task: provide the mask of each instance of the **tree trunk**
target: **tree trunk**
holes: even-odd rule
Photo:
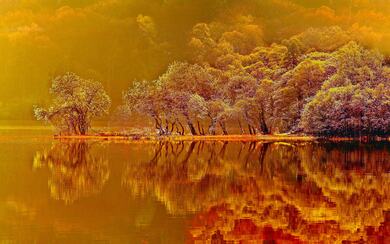
[[[162,125],[159,119],[160,118],[154,117],[155,122],[155,126],[158,131],[159,136],[160,135],[163,135],[164,133],[164,129],[163,131]]]
[[[70,118],[68,121],[68,133],[71,134],[77,134],[77,126],[73,118]]]
[[[220,125],[224,135],[228,135],[228,132],[227,131],[225,122],[219,122]]]
[[[197,121],[197,125],[198,131],[200,135],[204,135],[204,134],[201,128],[200,123],[201,122]]]
[[[215,135],[216,133],[216,125],[217,121],[216,118],[212,118],[211,121],[210,126],[209,124],[209,128],[208,131],[209,129],[209,134],[211,135]]]
[[[253,135],[256,135],[258,133],[255,127],[254,126],[250,126],[252,127]]]
[[[167,134],[169,130],[169,122],[166,118],[165,120],[165,124],[166,122],[165,130]]]
[[[83,123],[80,128],[80,134],[82,135],[86,135],[87,131],[87,129],[85,125]]]
[[[249,134],[252,135],[253,133],[252,134],[252,129],[250,124],[248,124],[248,126]]]
[[[174,130],[176,122],[177,121],[174,121],[171,126],[172,126],[170,132],[170,134],[172,134]]]
[[[181,135],[184,135],[185,131],[185,129],[183,125],[180,121],[181,120],[177,120],[177,121],[180,126],[181,130],[182,131],[178,133]]]
[[[88,125],[86,121],[85,120],[84,116],[83,115],[79,125],[79,130],[81,135],[86,135],[88,130]]]
[[[197,135],[197,133],[193,124],[191,120],[187,117],[187,123],[189,127],[190,131],[192,135]]]
[[[264,116],[264,112],[262,108],[261,111],[259,114],[259,116],[260,130],[262,134],[270,134],[269,130],[266,124]]]
[[[245,134],[245,132],[242,126],[240,119],[238,119],[238,124],[240,129],[240,133],[243,134]]]
[[[245,111],[244,114],[244,119],[247,124],[249,132],[250,135],[255,134],[256,134],[256,132],[251,124],[252,124],[247,111]]]
[[[88,129],[89,125],[88,127],[88,122],[86,116],[87,115],[83,112],[82,112],[80,113],[79,114],[79,131],[81,135],[85,135],[87,133]]]

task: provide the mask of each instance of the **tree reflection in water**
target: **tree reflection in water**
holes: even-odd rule
[[[48,183],[51,195],[54,199],[63,201],[68,204],[73,202],[81,197],[84,197],[99,193],[109,177],[108,161],[102,157],[101,153],[93,153],[92,144],[84,141],[72,141],[60,141],[53,143],[50,149],[46,149],[37,152],[34,158],[34,167],[38,167],[47,166],[51,174]]]
[[[180,142],[170,143],[166,142],[157,144],[151,161],[128,165],[122,179],[124,185],[135,195],[151,194],[164,203],[171,214],[177,215],[191,213],[195,214],[188,227],[188,242],[264,240],[288,242],[314,242],[335,243],[343,241],[363,241],[373,243],[389,243],[390,227],[390,145],[386,143],[376,145],[347,143],[329,144],[303,143],[266,143],[256,142],[246,143],[192,142],[188,143]]]

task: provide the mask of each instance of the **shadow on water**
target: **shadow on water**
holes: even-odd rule
[[[52,197],[57,200],[61,200],[68,204],[73,202],[77,199],[99,193],[109,177],[109,173],[108,160],[100,153],[94,153],[93,148],[96,145],[82,141],[63,141],[61,142],[56,142],[49,148],[37,152],[34,158],[34,167],[36,168],[47,167],[50,172],[50,177],[48,181],[49,190]]]
[[[238,143],[216,142],[160,142],[152,148],[154,155],[148,160],[128,165],[124,172],[122,181],[124,186],[134,195],[153,195],[166,206],[167,210],[173,215],[194,214],[187,227],[187,237],[189,242],[200,241],[227,241],[252,240],[305,242],[322,241],[333,243],[345,240],[385,243],[390,233],[390,180],[389,176],[390,164],[390,145],[386,143],[367,144],[355,143],[320,144],[312,143],[280,143],[246,142]]]

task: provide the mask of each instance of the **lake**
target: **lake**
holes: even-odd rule
[[[363,241],[369,243],[390,243],[390,144],[385,142],[369,144],[352,142],[334,143],[299,142],[295,143],[275,142],[183,142],[97,141],[54,140],[49,137],[37,137],[29,135],[22,137],[0,136],[0,243],[211,243],[263,241],[263,243],[310,243],[314,242],[335,243],[344,241]]]

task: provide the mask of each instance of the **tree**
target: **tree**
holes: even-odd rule
[[[210,119],[209,132],[210,135],[215,135],[216,133],[216,127],[218,123],[220,125],[223,132],[223,134],[227,135],[228,133],[226,127],[226,120],[228,119],[229,115],[229,110],[228,112],[229,107],[227,103],[221,99],[216,99],[209,101],[207,104],[207,115]]]
[[[301,126],[307,133],[325,136],[350,136],[354,137],[361,136],[374,136],[372,135],[387,136],[390,134],[390,100],[389,85],[380,84],[376,89],[365,88],[361,89],[358,85],[351,85],[343,87],[337,87],[324,91],[320,91],[312,101],[307,104],[303,113],[302,118]]]
[[[390,88],[390,80],[383,65],[383,59],[377,52],[365,49],[353,41],[346,45],[334,53],[334,66],[337,70],[329,79],[325,81],[320,91],[316,94],[312,100],[305,105],[300,126],[305,132],[313,134],[329,136],[373,136],[375,135],[386,136],[390,134],[390,123],[389,119],[390,109],[390,96],[389,92]]]
[[[38,106],[34,108],[36,119],[49,122],[57,128],[62,133],[81,135],[85,135],[90,127],[92,119],[108,114],[109,109],[111,102],[101,83],[96,81],[84,79],[73,73],[68,73],[57,77],[52,82],[50,92],[53,97],[52,103],[48,108],[38,107]]]
[[[127,111],[139,113],[137,114],[141,115],[145,115],[151,117],[155,123],[155,127],[160,135],[168,133],[164,130],[163,123],[161,116],[162,106],[163,99],[161,95],[162,86],[160,80],[154,80],[150,82],[148,81],[135,81],[122,95],[123,103],[127,110]]]
[[[328,76],[327,72],[329,64],[328,57],[324,60],[318,58],[319,54],[317,56],[312,55],[305,58],[294,68],[283,74],[281,78],[277,81],[274,92],[275,108],[274,114],[276,115],[275,124],[279,131],[295,131],[299,122],[304,105],[314,96]]]
[[[352,39],[350,34],[346,31],[337,26],[329,26],[331,27],[317,28],[308,28],[307,30],[284,41],[283,44],[285,44],[289,47],[290,51],[293,44],[295,47],[297,43],[300,47],[298,48],[299,52],[305,52],[320,51],[331,52],[336,50],[342,46],[348,43]],[[294,47],[295,51],[297,49]]]
[[[233,17],[228,23],[224,23],[215,21],[210,23],[198,23],[193,27],[190,40],[189,45],[193,54],[193,59],[198,63],[204,65],[206,64],[215,67],[221,68],[226,66],[228,60],[235,62],[240,55],[246,55],[251,53],[253,49],[264,44],[263,36],[264,36],[262,27],[256,23],[256,19],[249,15],[247,16],[241,16]],[[229,58],[234,57],[234,60]]]
[[[273,80],[265,79],[260,82],[260,83],[258,88],[256,92],[255,99],[257,105],[258,121],[258,127],[260,132],[264,134],[270,134],[272,130],[270,126],[270,120],[272,120],[273,113],[274,107],[273,109],[274,103],[272,93],[273,84]]]
[[[255,130],[256,124],[256,120],[254,115],[253,110],[256,110],[257,106],[254,99],[252,98],[249,98],[245,99],[241,99],[237,101],[234,105],[234,111],[239,111],[244,120],[247,124],[249,134],[256,134],[256,128]],[[241,129],[240,123],[239,121],[239,125]]]
[[[162,83],[165,89],[165,94],[171,97],[173,103],[172,111],[175,111],[176,116],[182,116],[186,122],[192,135],[197,135],[199,131],[197,132],[193,123],[193,119],[200,116],[193,113],[195,111],[191,106],[190,99],[194,99],[193,95],[199,95],[206,101],[210,100],[214,97],[216,92],[214,84],[214,78],[205,67],[195,64],[191,64],[184,62],[175,62],[169,66],[167,71],[159,79]]]
[[[253,50],[253,52],[248,55],[241,57],[241,61],[244,68],[247,73],[251,75],[258,80],[265,79],[269,79],[276,80],[287,71],[288,65],[289,51],[287,47],[282,45],[276,44],[272,44],[271,46],[265,47],[258,47]]]
[[[197,94],[192,94],[190,97],[188,104],[190,113],[195,115],[196,119],[198,119],[197,123],[198,127],[199,134],[204,135],[205,133],[203,128],[200,124],[199,119],[202,120],[206,118],[208,114],[208,112],[207,103],[203,97]]]

